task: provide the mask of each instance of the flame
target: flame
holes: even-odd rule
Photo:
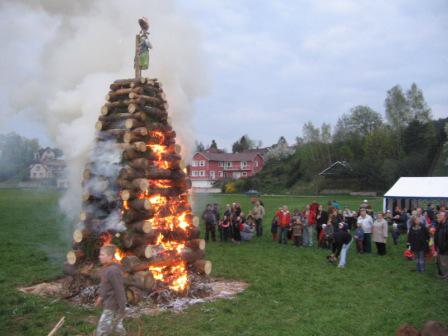
[[[117,249],[114,255],[114,261],[119,262],[117,263],[121,263],[121,260],[127,255],[119,249],[117,247]]]
[[[174,256],[175,262],[165,266],[150,266],[149,269],[155,279],[163,283],[171,289],[175,291],[183,291],[189,284],[187,268],[186,262],[182,260],[182,253],[185,248],[185,241],[170,240],[170,233],[166,236],[160,232],[154,244],[157,248],[158,253]],[[188,203],[183,197],[167,197],[160,195],[150,195],[148,191],[138,195],[139,199],[148,198],[154,212],[154,216],[148,220],[154,229],[173,231],[177,229],[186,230],[191,226],[187,220],[187,215],[191,214]],[[151,151],[155,158],[154,165],[159,168],[166,169],[170,169],[170,162],[164,159],[164,153],[171,152],[173,146],[169,147],[165,145],[165,136],[163,132],[153,131],[149,133],[152,138],[152,143],[145,144]],[[165,180],[149,179],[150,189],[153,188],[165,189],[172,188],[172,181],[167,179]]]

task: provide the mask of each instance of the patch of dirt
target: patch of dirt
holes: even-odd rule
[[[249,285],[245,282],[234,280],[228,280],[220,278],[209,278],[209,281],[202,283],[193,282],[188,292],[182,295],[169,290],[163,289],[155,290],[149,294],[136,306],[131,306],[127,308],[127,317],[134,318],[144,315],[157,315],[164,311],[171,311],[177,313],[181,312],[189,306],[200,303],[208,302],[220,299],[232,299],[239,293],[245,290]],[[73,304],[82,306],[86,308],[93,308],[93,302],[98,289],[98,285],[86,287],[74,295],[70,294],[67,284],[70,280],[69,276],[50,282],[46,282],[28,287],[23,287],[17,288],[22,292],[51,298],[66,299]]]

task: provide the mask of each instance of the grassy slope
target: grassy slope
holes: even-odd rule
[[[415,266],[401,257],[403,247],[388,246],[388,255],[382,258],[373,255],[357,256],[351,247],[347,269],[339,270],[325,261],[326,251],[315,249],[297,249],[290,245],[282,246],[270,240],[269,219],[265,224],[265,238],[237,246],[232,244],[210,243],[207,247],[207,258],[213,261],[213,276],[246,280],[251,286],[234,300],[222,300],[192,307],[182,314],[169,313],[127,322],[128,329],[136,336],[139,329],[145,335],[371,335],[393,335],[397,326],[405,322],[410,322],[419,326],[427,319],[438,319],[448,323],[448,308],[445,304],[448,298],[447,282],[442,282],[436,278],[435,264],[429,264],[425,274],[416,274],[408,271]],[[63,217],[56,211],[57,195],[44,192],[2,191],[0,193],[0,229],[2,233],[0,248],[2,259],[0,278],[0,334],[17,335],[42,335],[47,333],[63,314],[68,320],[59,335],[84,335],[95,330],[90,317],[99,315],[99,311],[82,310],[65,303],[18,293],[15,288],[21,284],[29,284],[58,276],[67,246],[63,239],[70,230],[63,229]],[[268,212],[267,218],[271,217],[275,208],[285,203],[292,207],[302,207],[311,198],[295,197],[264,197]],[[198,209],[208,202],[218,202],[223,205],[235,201],[240,201],[244,210],[249,208],[249,198],[244,196],[219,195],[208,198],[200,197],[195,200]],[[338,196],[341,205],[358,206],[360,198]],[[372,200],[376,209],[380,207],[381,199]],[[329,198],[316,198],[322,203]]]

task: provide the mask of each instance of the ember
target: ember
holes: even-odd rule
[[[211,272],[211,262],[204,260],[205,241],[199,239],[198,220],[193,217],[187,194],[192,184],[187,178],[184,165],[179,154],[181,150],[175,139],[176,135],[169,123],[165,96],[157,79],[134,79],[118,80],[112,83],[96,127],[98,134],[94,159],[85,167],[83,184],[84,192],[80,228],[74,232],[73,250],[68,252],[64,271],[73,276],[96,277],[99,250],[101,246],[113,243],[119,247],[114,259],[124,267],[128,301],[136,303],[145,295],[142,291],[148,292],[165,288],[181,293],[187,291],[192,273],[207,275]],[[112,162],[104,153],[111,150],[120,153],[120,159]]]

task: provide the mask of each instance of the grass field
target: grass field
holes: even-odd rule
[[[328,252],[315,248],[297,249],[291,245],[283,246],[270,240],[270,219],[277,207],[285,203],[291,208],[302,207],[313,199],[309,197],[264,196],[267,212],[264,237],[238,246],[231,243],[208,243],[207,258],[213,261],[213,276],[244,280],[250,284],[249,288],[232,300],[222,300],[193,306],[181,314],[168,313],[125,322],[130,335],[364,335],[393,335],[398,325],[409,322],[419,327],[427,320],[436,319],[448,323],[448,284],[437,279],[435,264],[429,263],[425,274],[410,273],[415,264],[402,259],[403,245],[398,247],[389,244],[386,257],[371,255],[356,255],[353,245],[349,254],[347,268],[339,270],[324,260]],[[0,190],[1,267],[0,272],[0,335],[46,335],[62,316],[66,315],[66,323],[57,335],[92,335],[100,310],[85,310],[62,301],[21,294],[16,289],[18,285],[31,284],[60,276],[62,263],[70,242],[71,229],[57,209],[57,193],[44,191]],[[217,202],[222,205],[238,200],[246,212],[249,207],[251,198],[240,195],[215,195],[210,197],[201,196],[195,199],[195,207],[200,210],[208,202]],[[356,208],[363,198],[336,196],[340,204]],[[381,198],[371,199],[374,209],[380,209]],[[315,199],[322,203],[328,201],[328,197]]]

